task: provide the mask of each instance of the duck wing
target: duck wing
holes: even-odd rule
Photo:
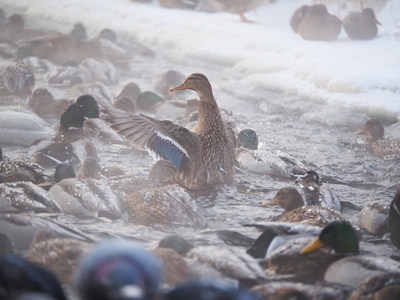
[[[165,159],[171,162],[177,168],[177,175],[186,185],[190,186],[195,179],[201,160],[201,141],[199,136],[183,127],[175,124],[168,120],[159,120],[140,114],[128,113],[111,107],[106,109],[108,116],[104,118],[112,124],[112,128],[120,135],[140,149],[145,150],[156,159]]]

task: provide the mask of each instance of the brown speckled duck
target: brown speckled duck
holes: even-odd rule
[[[177,170],[176,178],[187,187],[200,187],[211,184],[229,183],[233,181],[235,173],[234,166],[236,162],[233,143],[227,133],[216,102],[214,98],[211,85],[206,76],[202,74],[196,73],[191,75],[181,84],[169,90],[173,91],[189,89],[198,93],[200,100],[198,121],[195,127],[190,131],[167,120],[162,121],[143,115],[137,115],[120,111],[110,107],[106,109],[109,115],[106,119],[112,123],[112,127],[122,136],[139,148],[147,151],[157,158],[162,158],[168,160],[174,164]]]
[[[252,23],[251,22],[253,21],[249,21],[244,15],[244,13],[252,10],[255,9],[261,5],[266,0],[210,0],[210,1],[217,9],[234,14],[238,14],[239,15],[242,22]]]
[[[376,18],[374,11],[370,8],[366,8],[361,12],[353,12],[348,15],[343,21],[343,26],[349,38],[357,40],[364,39],[372,39],[377,35],[378,29],[377,25],[382,25]]]
[[[329,14],[325,5],[314,5],[312,6],[303,6],[297,10],[295,12],[290,21],[290,24],[294,32],[298,33],[303,39],[310,40],[323,40],[327,41],[331,40],[335,40],[338,36],[340,32],[342,23],[340,19],[333,15]]]
[[[356,135],[365,134],[367,135],[368,151],[373,155],[378,157],[385,158],[392,156],[396,156],[400,154],[400,143],[397,141],[391,141],[384,138],[384,128],[381,122],[375,119],[370,119],[372,120],[367,121],[363,128],[355,133]]]
[[[0,96],[15,95],[25,100],[30,95],[35,84],[35,77],[33,73],[29,69],[22,65],[18,65],[14,66],[6,66],[0,67]]]

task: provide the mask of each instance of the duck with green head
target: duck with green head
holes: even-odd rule
[[[143,115],[138,115],[117,110],[111,107],[106,108],[108,115],[107,120],[113,123],[112,127],[122,136],[140,149],[146,150],[156,158],[169,160],[176,168],[176,178],[185,186],[194,188],[217,184],[233,182],[235,174],[234,166],[236,161],[235,157],[233,141],[228,135],[220,114],[219,108],[214,98],[211,85],[206,76],[200,73],[196,73],[191,75],[181,84],[169,90],[174,91],[190,89],[196,92],[199,96],[199,115],[197,125],[190,131],[167,120],[162,121]]]

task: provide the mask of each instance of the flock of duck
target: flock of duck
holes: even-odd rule
[[[13,150],[12,158],[0,153],[0,299],[189,299],[398,299],[400,295],[400,264],[397,257],[378,256],[362,247],[367,234],[362,234],[340,215],[343,205],[334,192],[322,184],[318,174],[288,154],[267,152],[258,148],[258,134],[249,128],[238,132],[229,113],[217,106],[210,81],[204,74],[196,73],[186,76],[176,71],[163,72],[155,87],[163,97],[148,91],[143,93],[135,82],[127,83],[116,98],[100,82],[116,82],[115,76],[131,58],[128,53],[132,52],[144,57],[154,55],[151,50],[136,42],[132,44],[121,42],[113,31],[105,28],[95,39],[89,39],[82,24],[75,25],[70,34],[49,33],[25,28],[23,15],[12,14],[0,27],[1,56],[8,60],[16,58],[20,63],[0,67],[0,109],[1,144],[5,151],[11,146],[25,147],[26,155]],[[250,172],[297,179],[294,185],[280,189],[271,201],[261,206],[280,206],[285,211],[273,221],[245,225],[262,231],[257,239],[223,230],[219,231],[220,237],[239,247],[206,245],[197,246],[177,235],[167,236],[151,251],[137,243],[120,239],[95,238],[72,224],[74,219],[104,218],[110,222],[125,220],[151,226],[177,225],[204,228],[208,224],[192,197],[193,193],[210,193],[222,185],[234,185],[236,172]],[[341,22],[328,14],[324,5],[298,8],[291,21],[292,28],[306,39],[332,39],[339,34],[330,26],[341,26]],[[133,149],[132,145],[158,159],[147,175],[127,173],[124,167],[108,164],[101,152],[104,147],[120,147],[121,154],[143,159],[143,153]],[[400,153],[400,143],[385,139],[383,125],[377,120],[369,120],[357,134],[366,134],[367,150],[373,155],[387,159]],[[374,235],[379,226],[380,234],[388,233],[394,246],[400,248],[400,188],[382,220],[369,215],[371,225],[363,228]],[[352,15],[342,23],[350,38],[371,38],[377,34],[375,17],[372,10],[366,9],[359,15]],[[239,1],[231,1],[236,8],[220,8],[240,15],[258,5],[260,1],[247,1],[249,5],[237,7]],[[199,98],[187,101],[163,100],[189,89],[197,93]],[[38,81],[68,93],[68,98],[56,99],[49,89],[35,86]],[[178,111],[173,122],[152,117],[168,110]],[[360,25],[368,34],[348,24],[367,19],[376,27]],[[63,215],[71,226],[56,222]],[[228,6],[228,2],[214,0],[222,5]]]

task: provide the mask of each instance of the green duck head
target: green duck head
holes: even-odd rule
[[[85,114],[83,108],[77,105],[71,105],[62,115],[60,119],[60,124],[62,129],[67,130],[71,127],[78,128],[82,128],[83,126]]]
[[[237,142],[238,140],[238,146],[241,147],[252,150],[257,150],[258,148],[258,137],[255,131],[254,131],[250,129],[244,129],[239,132]]]
[[[342,221],[334,221],[330,223],[323,229],[318,238],[317,238],[310,244],[301,250],[299,254],[302,254],[310,252],[320,248],[326,246],[333,248],[336,254],[357,254],[359,245],[358,238],[352,226],[348,222]]]
[[[69,178],[75,178],[75,173],[73,169],[70,165],[63,163],[58,165],[57,165],[54,176],[54,181],[57,183],[64,179]]]
[[[97,101],[90,95],[82,95],[77,99],[76,104],[77,105],[83,108],[84,112],[84,116],[88,118],[99,118],[99,107]]]

